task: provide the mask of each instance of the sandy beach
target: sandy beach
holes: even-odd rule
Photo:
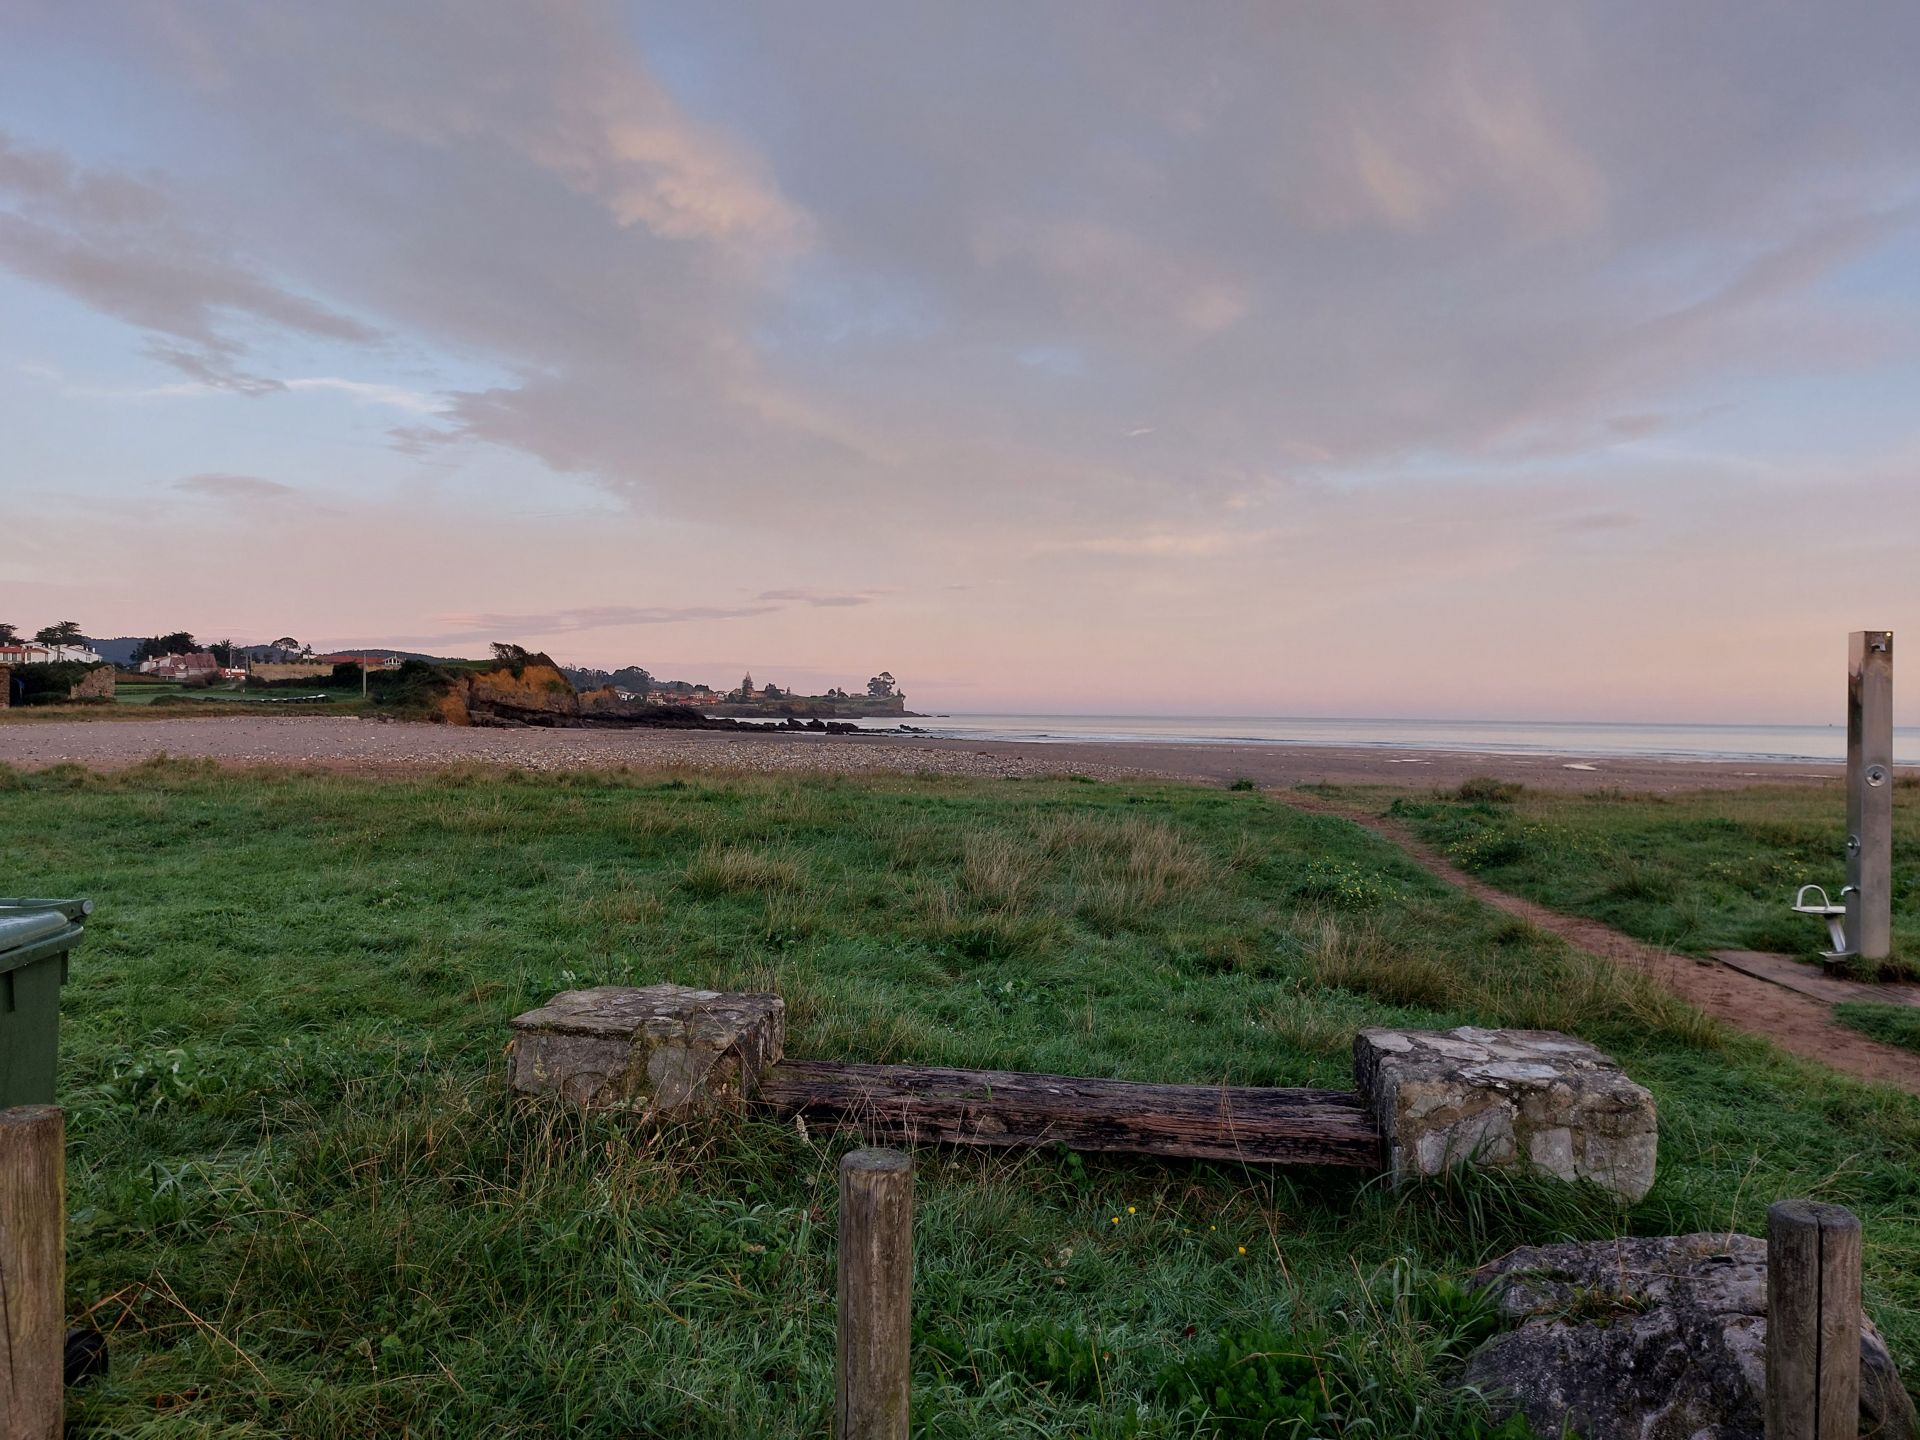
[[[1474,776],[1490,776],[1548,789],[1658,791],[1841,780],[1842,766],[1818,762],[1768,763],[1529,754],[1505,755],[1338,746],[984,741],[877,735],[827,737],[807,734],[537,729],[467,729],[335,716],[168,717],[111,723],[90,720],[0,721],[0,763],[31,770],[71,762],[98,769],[122,768],[163,754],[237,765],[318,766],[369,774],[465,763],[497,764],[543,771],[612,768],[670,769],[712,767],[745,771],[1020,776],[1080,774],[1105,778],[1160,778],[1223,784],[1245,778],[1266,788],[1322,784],[1448,787]]]

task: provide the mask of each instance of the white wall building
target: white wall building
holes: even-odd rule
[[[8,666],[39,663],[76,662],[90,664],[104,663],[104,657],[84,645],[48,645],[37,642],[15,642],[0,646],[0,663]]]

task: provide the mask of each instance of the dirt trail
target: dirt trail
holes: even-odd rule
[[[1644,970],[1678,995],[1737,1029],[1765,1036],[1788,1052],[1858,1077],[1883,1082],[1920,1095],[1920,1054],[1873,1040],[1833,1020],[1827,1004],[1711,960],[1699,960],[1641,942],[1601,922],[1562,913],[1494,887],[1456,867],[1395,820],[1348,808],[1315,796],[1292,792],[1270,792],[1289,806],[1351,820],[1387,838],[1437,878],[1608,961]]]

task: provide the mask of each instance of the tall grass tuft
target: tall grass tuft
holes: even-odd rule
[[[682,886],[692,894],[705,898],[772,891],[798,891],[803,881],[802,869],[795,861],[747,849],[713,844],[706,847],[688,863],[682,875]]]

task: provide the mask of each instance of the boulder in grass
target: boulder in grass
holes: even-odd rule
[[[1500,1419],[1520,1410],[1540,1435],[1559,1435],[1568,1427],[1587,1440],[1764,1440],[1767,1242],[1746,1235],[1698,1234],[1525,1247],[1476,1272],[1469,1285],[1490,1292],[1503,1318],[1516,1327],[1485,1342],[1468,1361],[1465,1380],[1491,1397]],[[1869,1322],[1862,1327],[1861,1436],[1885,1440],[1916,1440],[1914,1408],[1884,1343]]]

